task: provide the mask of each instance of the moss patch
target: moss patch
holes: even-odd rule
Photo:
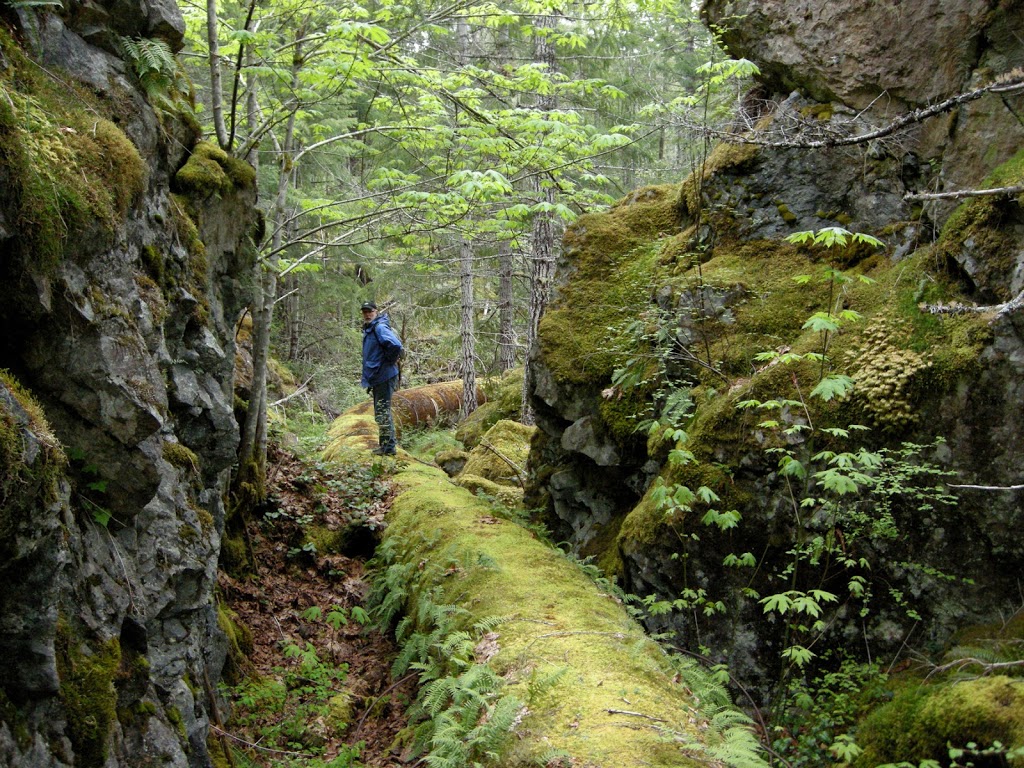
[[[456,431],[456,437],[464,446],[470,449],[476,446],[483,435],[500,420],[505,419],[518,421],[521,416],[523,369],[519,367],[499,377],[485,380],[481,383],[481,387],[487,398],[478,408],[461,421]]]
[[[172,465],[178,468],[198,474],[200,469],[200,464],[199,457],[190,449],[186,446],[179,443],[166,441],[162,444],[162,453],[165,460]]]
[[[532,436],[536,428],[508,420],[500,420],[481,439],[479,445],[470,452],[468,460],[463,472],[467,475],[475,475],[504,486],[520,488],[523,479]]]
[[[67,467],[67,459],[61,446],[53,434],[40,405],[9,371],[0,368],[0,562],[12,562],[17,551],[17,531],[19,526],[37,512],[38,507],[52,503],[57,495],[57,481]]]
[[[242,189],[252,187],[255,183],[255,171],[250,165],[229,155],[211,142],[204,141],[198,143],[184,166],[174,176],[175,191],[184,193],[194,197],[203,198],[216,194],[227,194],[237,188]]]
[[[1024,746],[1024,681],[1001,676],[937,685],[913,685],[899,692],[892,702],[872,712],[857,730],[857,741],[864,751],[854,764],[858,768],[865,768],[887,762],[933,760],[944,766],[948,760],[948,744],[961,748],[972,742],[982,750],[997,741],[1008,749]],[[1007,763],[1012,766],[1024,766],[1024,758],[1019,757]]]
[[[60,680],[60,697],[67,713],[68,734],[77,757],[76,765],[86,768],[98,768],[105,763],[107,755],[107,741],[116,718],[117,695],[114,684],[121,662],[120,644],[116,638],[91,648],[76,637],[66,622],[59,622],[55,645],[58,673]]]
[[[1010,278],[1020,244],[1019,239],[1007,235],[1007,225],[1021,222],[1020,197],[990,196],[968,200],[961,204],[947,219],[934,251],[938,262],[956,263],[966,256],[972,256],[978,270],[977,281],[992,289],[995,300],[1006,301],[1012,298],[1009,292]],[[994,188],[1024,184],[1024,149],[994,170],[979,186],[983,188]]]
[[[16,201],[15,219],[19,230],[18,247],[46,272],[53,269],[79,234],[97,226],[111,234],[146,187],[147,169],[133,144],[109,118],[110,106],[70,79],[50,73],[33,64],[6,31],[0,30],[0,52],[9,65],[0,71],[0,87],[5,95],[0,113],[0,158],[8,169],[9,198]]]

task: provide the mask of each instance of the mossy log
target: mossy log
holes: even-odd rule
[[[402,427],[418,427],[434,425],[449,422],[457,418],[461,410],[463,398],[463,383],[459,380],[421,386],[395,392],[392,403],[396,425]],[[346,414],[363,415],[372,414],[372,401],[368,400],[350,409]],[[478,387],[477,392],[478,405],[486,402],[486,394]]]
[[[507,681],[507,690],[527,705],[509,751],[501,756],[500,764],[507,767],[537,765],[541,756],[560,755],[575,765],[623,768],[644,766],[761,765],[755,741],[742,716],[732,708],[723,689],[695,662],[672,662],[659,645],[646,636],[618,599],[603,591],[576,563],[520,525],[498,518],[493,505],[451,482],[441,469],[418,462],[399,465],[395,480],[398,489],[383,538],[398,541],[401,561],[417,564],[418,582],[407,585],[409,606],[425,594],[467,610],[467,626],[503,616],[495,635],[489,635],[486,663]],[[372,418],[349,413],[335,422],[331,455],[365,449],[367,433],[376,434]]]

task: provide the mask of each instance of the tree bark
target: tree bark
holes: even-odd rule
[[[514,294],[514,285],[513,281],[514,267],[513,251],[509,243],[505,242],[501,246],[499,253],[499,282],[498,305],[499,318],[498,363],[499,373],[504,373],[512,369],[515,365],[516,354],[515,345],[514,312],[513,298]]]
[[[461,415],[464,417],[473,412],[478,406],[476,391],[475,348],[473,252],[472,245],[464,238],[460,243],[460,278],[461,298],[460,303],[461,313],[460,324],[461,346],[461,369],[463,388]]]
[[[529,316],[527,326],[527,351],[525,359],[521,410],[523,424],[532,425],[535,421],[530,396],[530,386],[532,371],[530,353],[537,339],[540,320],[547,305],[554,268],[555,230],[553,213],[549,210],[537,213],[533,221],[531,235]],[[546,33],[555,28],[558,20],[554,17],[544,17],[538,20],[535,42],[535,60],[546,65],[549,74],[554,73],[557,64],[554,44]],[[533,181],[538,200],[553,205],[555,201],[554,186],[542,184],[539,176],[534,176]],[[554,95],[541,93],[537,98],[537,108],[548,112],[556,107]]]
[[[218,19],[216,0],[207,0],[207,35],[209,50],[209,63],[211,83],[211,105],[214,127],[219,146],[227,152],[229,146],[229,140],[224,117],[224,112],[221,67],[221,59],[219,46]]]
[[[255,269],[262,270],[257,284],[261,286],[261,294],[254,303],[253,322],[253,373],[252,392],[242,432],[239,454],[238,487],[248,489],[249,501],[259,502],[264,498],[266,490],[267,434],[267,393],[266,388],[270,341],[270,333],[276,297],[278,266],[278,253],[284,238],[285,229],[287,194],[294,175],[294,136],[296,108],[293,108],[286,124],[284,140],[276,145],[280,171],[277,193],[271,216],[272,237],[270,247],[271,258],[258,262]],[[302,58],[302,42],[305,35],[303,24],[296,33],[296,53],[292,70],[292,85],[297,92]]]

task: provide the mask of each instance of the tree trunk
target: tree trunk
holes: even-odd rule
[[[243,428],[239,453],[239,470],[237,486],[244,497],[243,502],[258,503],[266,497],[267,428],[267,392],[266,387],[270,342],[270,333],[276,296],[278,265],[277,252],[284,240],[287,194],[294,172],[294,143],[295,109],[293,109],[286,124],[284,140],[275,146],[280,168],[277,193],[271,217],[272,237],[270,247],[271,258],[257,262],[256,270],[264,270],[258,283],[263,289],[254,304],[253,321],[253,375],[252,392]],[[293,87],[298,90],[298,76],[302,60],[302,41],[305,34],[303,24],[297,32],[292,79]]]
[[[294,273],[289,273],[283,281],[283,306],[285,317],[285,333],[287,340],[287,359],[293,362],[298,360],[301,346],[300,330],[301,324],[302,304],[300,300],[299,279]]]
[[[513,299],[514,295],[514,285],[513,281],[514,267],[513,251],[509,243],[503,242],[499,252],[499,287],[498,302],[499,320],[498,363],[499,373],[504,373],[514,367],[516,358]]]
[[[537,213],[533,221],[531,235],[529,316],[527,326],[527,352],[525,358],[522,397],[522,423],[531,425],[535,422],[530,396],[530,386],[532,371],[530,354],[537,339],[539,324],[548,300],[554,267],[555,240],[556,232],[553,213],[549,210]],[[554,44],[546,34],[537,34],[535,38],[535,60],[546,65],[549,74],[553,74],[557,64]],[[543,183],[540,176],[533,176],[538,202],[555,203],[555,189],[549,184]],[[556,105],[554,95],[542,94],[537,96],[537,107],[545,111],[553,109]],[[540,32],[553,30],[557,24],[556,17],[545,17],[538,20],[537,27]]]
[[[551,213],[544,212],[537,215],[534,220],[531,236],[529,317],[527,327],[527,354],[525,360],[522,399],[522,423],[534,424],[534,416],[530,399],[530,384],[532,372],[530,353],[537,341],[539,324],[547,304],[554,270],[555,227]],[[549,187],[539,190],[543,200],[553,204],[555,200],[554,188]]]
[[[229,147],[229,140],[224,117],[221,65],[221,58],[219,49],[218,20],[216,0],[207,0],[207,34],[209,50],[209,64],[211,81],[211,108],[216,136],[220,147],[226,151]]]
[[[463,239],[460,243],[460,261],[461,313],[460,324],[461,346],[461,370],[463,385],[463,393],[461,414],[464,418],[478,407],[476,391],[475,352],[473,252],[470,241]]]

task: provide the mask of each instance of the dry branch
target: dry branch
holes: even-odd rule
[[[733,144],[752,144],[769,148],[790,148],[813,149],[858,145],[888,137],[909,126],[953,110],[961,105],[978,99],[990,93],[997,94],[1015,93],[1024,90],[1024,74],[1016,69],[1010,76],[969,92],[959,94],[936,104],[903,114],[881,128],[865,133],[849,136],[839,136],[835,135],[815,140],[800,140],[794,139],[772,140],[750,136],[743,136],[723,131],[707,129],[707,133]]]
[[[987,189],[967,190],[937,193],[909,193],[903,197],[905,201],[921,201],[951,199],[959,199],[969,197],[977,197],[1003,195],[1009,196],[1024,193],[1024,185],[1005,187]]]

